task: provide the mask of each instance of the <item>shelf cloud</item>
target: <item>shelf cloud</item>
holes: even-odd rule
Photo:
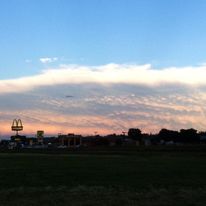
[[[80,84],[93,83],[105,85],[112,84],[121,84],[142,85],[153,86],[151,87],[159,86],[167,84],[179,84],[196,87],[206,85],[206,67],[205,65],[193,67],[173,67],[158,69],[153,68],[150,64],[143,65],[111,64],[99,66],[66,65],[62,65],[57,68],[53,68],[43,71],[39,74],[32,76],[23,77],[15,79],[0,80],[0,85],[1,89],[0,93],[23,92],[27,91],[43,86],[57,85],[64,84]],[[43,62],[50,61],[48,57],[43,60]]]
[[[129,65],[110,64],[99,66],[62,65],[57,68],[53,68],[43,71],[37,75],[7,80],[0,80],[0,101],[1,115],[0,122],[2,126],[2,134],[10,132],[10,125],[13,118],[21,118],[25,125],[25,133],[30,134],[43,127],[46,133],[52,134],[73,132],[84,134],[92,134],[95,130],[102,134],[106,134],[115,132],[120,133],[132,127],[139,128],[144,132],[157,132],[162,128],[176,129],[193,127],[199,130],[204,130],[206,126],[205,120],[206,116],[206,66],[188,67],[179,68],[175,67],[165,68],[158,70],[149,65]],[[70,95],[74,98],[65,98]]]

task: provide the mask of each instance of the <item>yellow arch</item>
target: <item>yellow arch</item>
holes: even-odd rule
[[[11,129],[13,130],[11,131],[19,131],[23,130],[23,127],[21,119],[16,120],[18,119],[14,119],[12,125]]]
[[[17,119],[14,119],[12,125],[12,126],[16,127],[14,126],[18,126],[18,122]]]
[[[18,119],[17,122],[17,126],[18,126],[22,127],[22,123],[21,119]]]

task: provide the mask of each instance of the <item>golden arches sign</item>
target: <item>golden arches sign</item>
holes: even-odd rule
[[[12,131],[16,131],[17,132],[23,130],[23,127],[21,119],[16,120],[18,119],[14,119],[11,127]]]

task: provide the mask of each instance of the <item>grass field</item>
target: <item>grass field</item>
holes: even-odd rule
[[[206,152],[132,152],[130,155],[126,154],[107,153],[101,154],[93,152],[92,154],[74,154],[70,153],[66,154],[40,154],[18,153],[0,153],[0,205],[51,205],[49,206],[58,205],[62,206],[71,205],[149,205],[167,205],[172,206],[181,205],[206,205]]]

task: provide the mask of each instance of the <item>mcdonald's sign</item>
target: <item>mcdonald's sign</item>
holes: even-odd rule
[[[17,132],[23,130],[23,127],[21,119],[16,120],[18,119],[14,119],[11,127],[12,131],[16,131]]]

